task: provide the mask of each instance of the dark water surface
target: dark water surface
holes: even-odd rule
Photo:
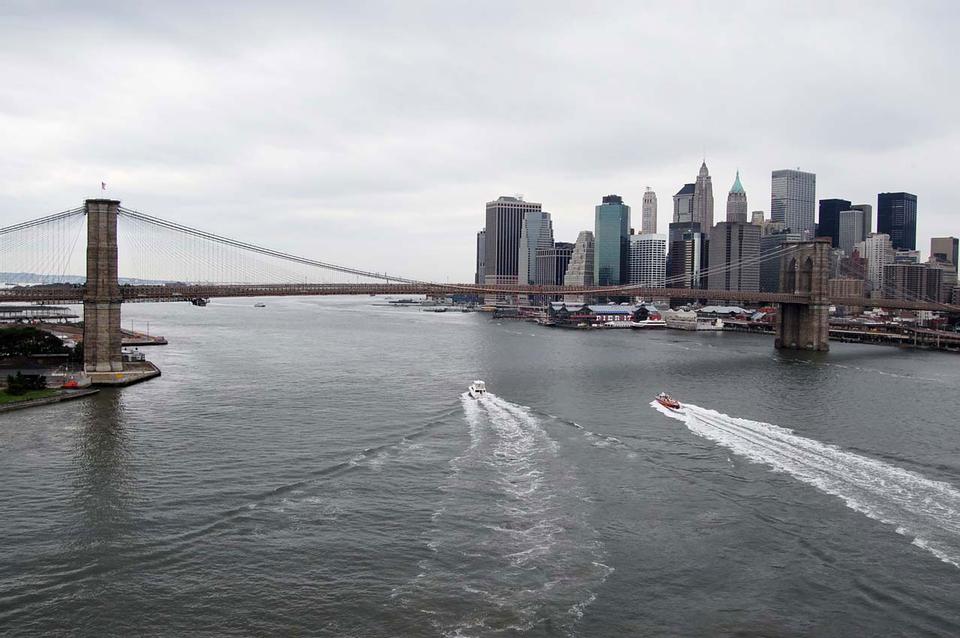
[[[171,344],[147,351],[165,375],[145,384],[79,401],[0,416],[0,633],[15,635],[623,636],[628,635],[960,635],[960,359],[951,355],[835,343],[830,354],[776,353],[767,337],[733,334],[566,332],[468,314],[374,307],[370,298],[268,300],[261,310],[250,300],[218,300],[206,308],[169,304],[124,306],[124,325],[167,335]],[[664,415],[649,403],[661,388],[692,404],[686,415]],[[471,379],[484,378],[494,395],[480,405],[461,396]]]

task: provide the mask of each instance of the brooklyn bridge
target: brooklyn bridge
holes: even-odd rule
[[[121,353],[121,308],[123,303],[187,301],[207,298],[320,295],[439,295],[462,294],[505,298],[527,296],[554,297],[562,295],[664,299],[708,298],[714,300],[779,306],[775,344],[776,348],[828,350],[830,305],[937,311],[960,313],[960,307],[920,298],[829,297],[829,239],[792,243],[768,258],[780,259],[780,292],[723,291],[670,287],[610,286],[565,286],[487,285],[431,282],[320,261],[213,234],[124,207],[115,199],[88,199],[83,206],[0,229],[0,271],[41,273],[46,284],[17,286],[0,291],[0,302],[83,304],[84,367],[87,372],[115,372],[124,370]],[[70,265],[83,254],[86,276],[82,283],[64,283]],[[84,233],[86,238],[85,251],[77,248]]]

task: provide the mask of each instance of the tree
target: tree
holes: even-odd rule
[[[65,346],[60,339],[49,333],[30,326],[14,326],[7,328],[0,329],[0,358],[29,356],[43,354],[68,354],[71,350]]]

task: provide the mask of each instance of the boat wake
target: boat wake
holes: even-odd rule
[[[841,498],[847,506],[876,520],[895,526],[897,532],[912,539],[913,544],[925,549],[941,560],[960,568],[960,490],[949,483],[931,480],[917,473],[795,434],[792,430],[766,423],[733,417],[694,405],[684,403],[683,412],[672,411],[653,401],[650,405],[667,416],[684,422],[693,433],[711,440],[752,461],[768,465],[775,471],[786,473],[827,493]]]
[[[560,456],[558,446],[545,430],[540,415],[488,392],[481,401],[462,395],[464,414],[470,432],[470,446],[450,463],[450,471],[424,542],[432,554],[420,563],[420,573],[410,583],[394,591],[394,598],[405,607],[419,610],[441,635],[451,636],[526,631],[536,626],[560,634],[569,633],[596,595],[595,590],[613,570],[602,563],[604,552],[588,522],[590,504],[581,496],[571,469]]]

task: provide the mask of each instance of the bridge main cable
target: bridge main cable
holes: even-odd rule
[[[330,263],[299,256],[267,248],[254,244],[232,239],[183,225],[127,208],[121,207],[118,215],[128,217],[157,226],[228,246],[287,261],[334,271],[342,273],[390,282],[420,285],[429,285],[431,283],[413,279],[368,271]]]

